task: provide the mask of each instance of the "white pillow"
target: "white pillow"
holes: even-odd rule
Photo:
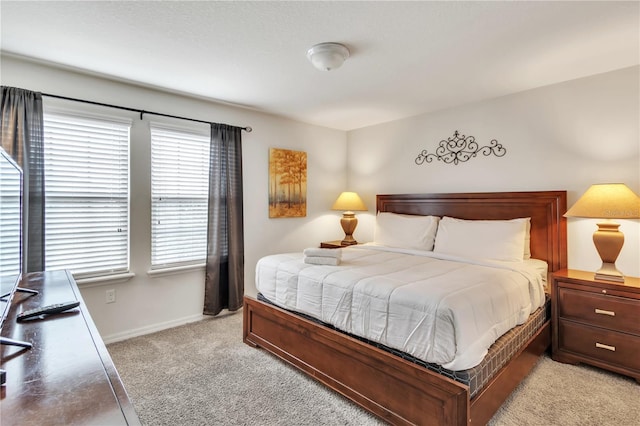
[[[386,246],[421,250],[432,251],[439,220],[438,216],[409,215],[386,212],[380,212],[376,217],[376,222],[374,234],[374,243]]]
[[[526,260],[530,259],[531,257],[530,241],[531,219],[529,218],[523,218],[526,222],[525,239],[524,250],[524,254],[523,259]]]
[[[525,237],[529,218],[506,220],[467,220],[445,217],[440,220],[435,241],[434,252],[466,257],[506,261],[523,261],[525,254]]]

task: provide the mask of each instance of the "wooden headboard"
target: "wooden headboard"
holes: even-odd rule
[[[464,219],[509,219],[531,217],[531,252],[533,258],[544,260],[548,263],[550,272],[567,267],[567,236],[566,219],[562,216],[566,211],[566,191],[532,191],[528,192],[455,193],[405,194],[377,195],[377,211],[419,215],[447,216]]]

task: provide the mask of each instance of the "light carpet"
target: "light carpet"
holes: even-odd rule
[[[297,425],[380,425],[384,423],[347,400],[266,352],[242,343],[242,315],[240,311],[108,345],[108,349],[142,423],[149,426],[176,425]],[[490,425],[560,425],[567,426],[606,425],[625,426],[640,425],[640,386],[632,379],[594,368],[561,364],[545,356],[538,363],[531,374],[520,385],[491,420]]]

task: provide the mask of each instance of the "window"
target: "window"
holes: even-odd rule
[[[152,269],[198,264],[205,262],[207,246],[207,222],[209,157],[210,135],[165,127],[151,123],[151,168],[152,230],[151,265]]]
[[[44,114],[45,188],[45,269],[70,269],[76,278],[127,272],[129,268],[129,133],[131,122],[98,118],[82,117],[66,114]]]

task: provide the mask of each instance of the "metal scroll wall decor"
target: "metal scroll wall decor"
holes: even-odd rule
[[[494,139],[487,145],[480,147],[473,136],[460,135],[458,131],[455,131],[453,137],[450,137],[446,140],[441,140],[434,154],[424,150],[416,157],[415,162],[418,166],[425,163],[430,163],[435,159],[442,161],[447,164],[452,163],[456,165],[461,162],[465,162],[477,156],[479,153],[485,156],[494,155],[498,157],[503,157],[506,153],[506,149]]]

